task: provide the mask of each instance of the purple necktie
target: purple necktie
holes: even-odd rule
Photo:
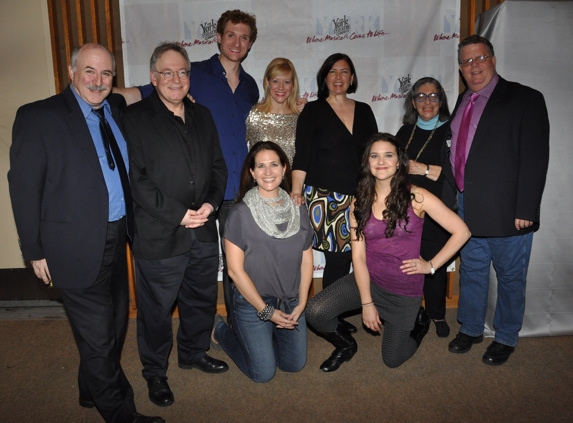
[[[474,93],[470,95],[470,100],[466,106],[463,114],[457,138],[455,160],[454,164],[455,170],[455,181],[460,192],[464,192],[464,178],[466,159],[466,152],[468,139],[468,135],[473,113],[474,104],[479,95],[480,94]]]

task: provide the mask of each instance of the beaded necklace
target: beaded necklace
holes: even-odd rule
[[[434,127],[430,135],[419,151],[414,161],[417,161],[420,156],[432,138],[438,126],[439,120],[438,118]],[[414,123],[413,129],[405,149],[406,152],[413,138],[417,125],[415,124]]]

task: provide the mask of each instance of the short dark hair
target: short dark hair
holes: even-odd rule
[[[416,81],[408,93],[404,103],[404,111],[403,124],[415,124],[419,115],[413,104],[414,98],[421,86],[425,84],[431,84],[435,86],[440,99],[439,119],[442,123],[448,120],[450,116],[450,112],[448,107],[447,98],[444,88],[441,85],[435,78],[429,77],[424,77]]]
[[[347,62],[354,80],[346,92],[350,94],[356,92],[358,84],[358,78],[352,61],[349,56],[343,53],[335,53],[327,58],[322,65],[317,74],[318,99],[325,99],[329,96],[329,91],[326,83],[326,79],[328,74],[336,62],[343,60]]]
[[[461,64],[461,50],[465,47],[469,45],[476,44],[483,44],[487,47],[490,56],[495,56],[494,49],[492,43],[487,39],[481,36],[475,34],[469,36],[465,38],[459,43],[458,48],[458,64]]]
[[[240,202],[243,198],[247,191],[256,186],[256,183],[251,174],[250,171],[255,169],[255,158],[258,153],[265,150],[270,150],[276,152],[282,165],[285,166],[285,174],[280,186],[284,190],[288,193],[290,193],[292,176],[291,169],[288,158],[286,154],[279,145],[271,141],[262,141],[254,144],[249,151],[242,167],[239,194],[237,197],[236,202]]]
[[[176,42],[161,42],[154,50],[150,59],[150,71],[157,71],[156,67],[156,63],[162,55],[168,51],[174,51],[179,53],[185,58],[187,65],[187,70],[191,69],[190,68],[190,62],[188,54],[185,48]]]
[[[243,23],[249,26],[251,30],[250,39],[251,43],[254,43],[257,37],[257,32],[256,19],[255,15],[237,9],[233,10],[228,10],[222,14],[218,20],[217,25],[217,33],[223,36],[227,22],[231,22],[235,24]]]

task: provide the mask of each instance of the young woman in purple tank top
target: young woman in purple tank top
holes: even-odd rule
[[[338,322],[338,314],[361,308],[364,327],[379,333],[383,323],[382,358],[387,367],[395,368],[407,361],[417,350],[430,325],[430,318],[421,306],[424,274],[430,274],[449,260],[471,236],[466,224],[436,197],[425,189],[407,183],[408,157],[393,135],[377,132],[368,142],[362,162],[357,194],[351,208],[352,260],[354,271],[319,293],[309,302],[307,309],[307,322],[337,348],[321,366],[321,370],[328,372],[337,370],[342,363],[351,359],[357,350],[357,343],[346,328]],[[436,256],[421,258],[420,251],[423,219],[426,213],[452,235]]]

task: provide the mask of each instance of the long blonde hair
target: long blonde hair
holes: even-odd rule
[[[269,81],[273,79],[274,77],[291,73],[292,77],[293,88],[287,100],[287,105],[292,112],[297,114],[299,113],[296,104],[299,94],[299,87],[297,74],[293,64],[289,59],[279,57],[272,60],[267,67],[265,72],[263,81],[265,96],[263,101],[257,105],[257,110],[264,112],[270,112],[272,106],[271,103],[272,99],[270,94]]]

